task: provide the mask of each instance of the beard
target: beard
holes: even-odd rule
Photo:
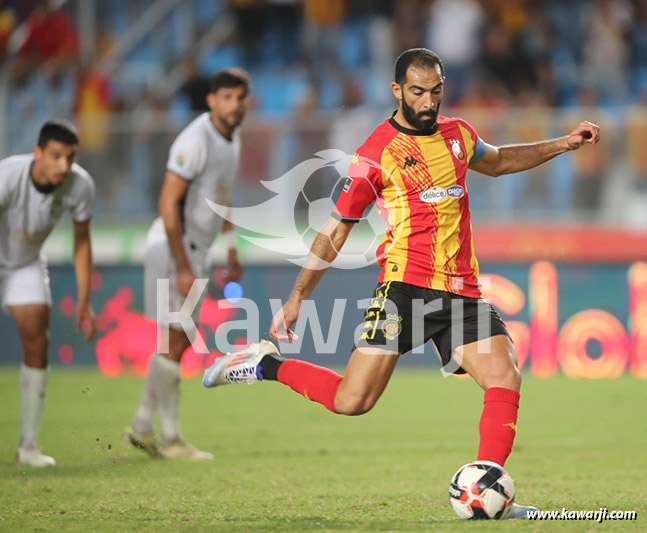
[[[221,115],[217,118],[224,124],[225,124],[231,128],[235,128],[239,126],[244,118],[244,114],[235,114],[231,113],[233,114]]]
[[[416,113],[413,107],[409,106],[403,97],[401,101],[403,115],[407,122],[413,126],[417,130],[421,130],[423,131],[432,129],[436,122],[440,105],[440,103],[435,110],[430,110]]]

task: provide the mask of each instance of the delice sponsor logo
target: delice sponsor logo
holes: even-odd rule
[[[427,189],[420,194],[420,198],[423,202],[428,203],[435,203],[441,201],[448,195],[445,189],[441,187],[434,186]]]

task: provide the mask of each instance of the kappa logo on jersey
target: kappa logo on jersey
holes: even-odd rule
[[[447,195],[446,190],[441,187],[433,186],[420,193],[420,200],[426,203],[435,203],[440,201],[444,199]]]
[[[460,161],[463,162],[465,159],[465,152],[462,145],[459,140],[453,139],[450,142],[452,150],[453,155]]]
[[[464,196],[464,189],[462,186],[458,185],[454,185],[447,188],[447,196],[454,198],[460,198]]]
[[[353,179],[349,177],[346,177],[344,181],[343,189],[343,192],[348,192],[353,182]]]
[[[405,169],[411,166],[414,166],[418,164],[419,162],[415,157],[411,156],[410,156],[406,158],[403,168]]]
[[[351,165],[355,165],[359,166],[360,165],[359,154],[355,153],[352,158]]]

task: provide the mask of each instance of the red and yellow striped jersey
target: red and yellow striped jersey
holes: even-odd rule
[[[478,265],[474,252],[470,212],[465,178],[468,165],[480,159],[485,151],[485,145],[471,125],[457,118],[438,117],[437,124],[431,131],[423,132],[404,128],[391,117],[375,129],[354,156],[342,191],[332,214],[343,221],[360,221],[366,208],[374,201],[389,227],[377,251],[378,261],[382,269],[378,282],[399,281],[422,287],[446,291],[469,297],[481,297],[478,281]]]

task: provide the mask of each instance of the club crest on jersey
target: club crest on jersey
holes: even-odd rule
[[[391,340],[395,340],[400,334],[402,330],[402,317],[397,315],[391,314],[387,314],[387,319],[383,322],[382,326],[382,330],[386,339]]]
[[[459,140],[455,139],[451,139],[450,142],[453,155],[460,161],[463,162],[465,159],[465,152],[462,145]]]

